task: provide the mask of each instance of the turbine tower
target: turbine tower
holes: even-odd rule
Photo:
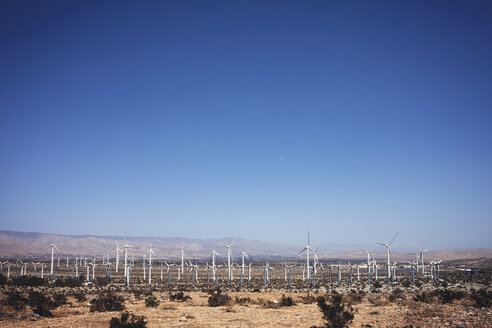
[[[247,254],[243,251],[241,254],[242,258],[241,273],[243,275],[244,275],[245,263],[245,258],[248,259],[248,258]]]
[[[51,249],[51,263],[50,274],[53,278],[54,270],[54,250],[55,248],[60,255],[60,252],[55,244],[50,244],[49,246]]]
[[[390,254],[391,256],[393,255],[390,247],[392,243],[398,234],[398,232],[397,232],[392,239],[388,244],[382,243],[376,243],[385,247],[386,247],[387,253],[387,280],[389,284],[390,278],[391,265],[390,260]]]
[[[212,252],[212,268],[213,280],[216,281],[216,274],[217,268],[215,264],[215,257],[216,255],[220,256],[219,252],[218,254],[214,249]]]
[[[117,242],[116,255],[116,265],[115,269],[116,273],[118,272],[119,262],[119,252],[123,252],[120,248],[119,250],[119,245]]]
[[[151,281],[152,267],[152,254],[156,255],[155,254],[152,248],[152,245],[149,250],[149,261],[148,265],[149,267],[148,284],[151,285]]]
[[[422,274],[425,274],[424,263],[424,252],[426,252],[430,250],[431,249],[426,249],[424,250],[417,246],[416,246],[419,250],[419,255],[421,263],[422,269]]]
[[[307,276],[307,280],[310,281],[310,272],[309,257],[309,253],[310,249],[314,254],[315,252],[310,246],[309,231],[308,234],[307,245],[298,253],[300,254],[306,251],[306,262]]]
[[[139,248],[135,246],[131,246],[126,242],[126,238],[125,240],[124,251],[124,266],[125,264],[124,276],[127,277],[129,273],[128,263],[128,249],[131,248]]]
[[[231,247],[235,242],[237,240],[235,240],[229,245],[222,243],[222,245],[223,245],[227,248],[228,264],[227,263],[228,269],[228,280],[230,280],[232,275],[231,268],[231,263],[232,251]]]

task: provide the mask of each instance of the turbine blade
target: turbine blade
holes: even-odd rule
[[[398,232],[397,232],[392,239],[389,244],[390,246],[398,234]]]

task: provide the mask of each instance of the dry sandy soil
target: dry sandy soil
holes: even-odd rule
[[[228,306],[209,307],[207,301],[210,295],[204,292],[190,292],[191,300],[184,302],[173,302],[169,300],[169,294],[162,292],[153,293],[161,302],[157,308],[146,307],[143,299],[137,299],[131,294],[126,295],[124,304],[127,310],[136,315],[144,315],[148,323],[146,327],[303,327],[322,326],[324,321],[322,315],[315,302],[311,303],[305,299],[313,299],[315,295],[304,293],[288,293],[275,292],[249,293],[231,292],[227,294],[233,299]],[[455,301],[451,304],[429,304],[415,301],[407,297],[390,302],[386,294],[379,293],[362,297],[362,300],[353,304],[355,317],[350,327],[461,327],[492,327],[492,316],[490,308],[473,308],[465,301]],[[112,317],[119,316],[119,312],[89,312],[89,302],[93,296],[89,296],[86,302],[77,302],[75,298],[68,297],[69,303],[53,310],[53,318],[35,318],[30,308],[19,313],[8,307],[2,307],[5,312],[0,321],[0,327],[109,327],[109,322]],[[296,303],[292,306],[277,307],[282,295],[291,296]],[[241,298],[249,297],[251,301],[245,304],[238,304],[234,301],[236,297]]]

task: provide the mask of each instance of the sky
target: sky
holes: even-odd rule
[[[309,229],[312,244],[388,242],[398,230],[395,247],[417,244],[423,248],[492,248],[492,3],[487,1],[50,1],[17,1],[0,1],[0,230],[31,231],[67,234],[209,238],[238,237],[293,244],[304,244]]]

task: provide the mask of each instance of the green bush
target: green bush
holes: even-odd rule
[[[27,303],[27,299],[24,298],[22,294],[15,290],[11,291],[9,291],[5,293],[7,297],[4,302],[5,305],[10,306],[17,310],[21,310],[25,307]]]
[[[187,301],[192,298],[189,296],[184,294],[184,292],[180,291],[178,292],[177,292],[174,294],[172,293],[171,292],[169,297],[171,301],[174,301],[181,302]]]
[[[2,286],[6,284],[7,280],[7,276],[6,278],[3,274],[0,273],[0,285],[2,285]]]
[[[290,297],[285,297],[285,295],[282,295],[281,301],[280,302],[280,306],[293,306],[295,304],[292,298],[292,297],[288,296]]]
[[[153,295],[149,295],[145,300],[145,303],[146,307],[156,307],[158,306],[160,302],[157,298],[157,297]]]
[[[29,304],[33,310],[33,312],[45,317],[51,317],[52,315],[50,308],[52,308],[56,307],[54,303],[49,298],[42,294],[43,293],[31,291],[29,294],[28,301],[29,299]]]
[[[78,287],[82,286],[82,282],[80,278],[74,278],[68,277],[63,279],[61,278],[57,278],[55,281],[55,286],[58,287],[70,287],[75,288],[73,287]]]
[[[6,293],[7,297],[4,304],[12,307],[17,310],[22,310],[28,305],[32,308],[33,312],[38,314],[42,316],[49,317],[51,316],[51,309],[55,309],[59,306],[68,303],[65,295],[61,293],[55,293],[51,296],[46,296],[39,292],[34,291],[30,291],[27,297],[17,291],[13,290]]]
[[[486,307],[491,307],[492,303],[492,292],[484,289],[480,289],[482,290],[474,291],[470,294],[470,298],[473,302],[474,307],[483,307],[488,308]]]
[[[20,276],[16,278],[13,278],[11,284],[15,286],[23,286],[36,287],[45,285],[45,280],[39,277],[29,276]]]
[[[106,292],[100,294],[90,302],[91,306],[90,305],[90,311],[93,312],[119,311],[121,311],[125,308],[123,304],[124,300],[122,296],[117,295],[110,292]]]
[[[342,295],[336,294],[330,298],[331,304],[327,304],[325,297],[318,297],[317,302],[319,308],[323,314],[324,319],[326,320],[325,327],[328,328],[343,328],[347,327],[352,321],[354,317],[353,310],[350,304],[342,304]]]
[[[120,318],[116,317],[113,317],[110,321],[110,328],[145,328],[147,323],[144,316],[136,316],[125,311],[125,312],[121,313],[121,314]]]
[[[219,287],[215,290],[211,291],[211,295],[208,300],[208,303],[210,307],[214,307],[223,306],[227,304],[231,299],[227,294],[222,294],[222,292]]]

